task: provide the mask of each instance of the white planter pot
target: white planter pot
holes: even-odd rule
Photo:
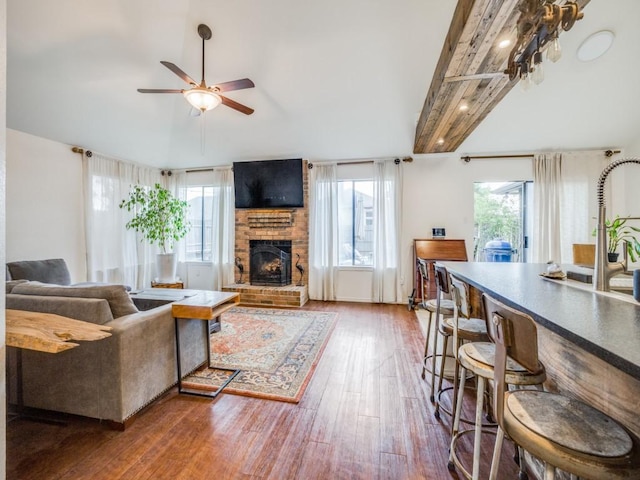
[[[177,257],[175,253],[168,253],[164,254],[157,254],[156,265],[157,281],[161,283],[172,283],[176,281],[177,271]]]

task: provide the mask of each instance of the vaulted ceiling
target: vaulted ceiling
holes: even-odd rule
[[[499,2],[488,0],[460,0],[457,5],[431,83],[417,127],[414,153],[454,152],[480,123],[518,82],[518,78],[511,79],[505,72],[511,48],[500,48],[499,44],[502,39],[515,44],[516,28],[521,12],[521,0],[506,0]],[[578,0],[576,4],[582,12],[589,0]]]
[[[469,28],[486,30],[486,39],[513,16],[506,11],[514,1],[460,0],[462,6],[485,4],[485,13],[469,11],[457,37],[447,34],[458,5],[452,0],[359,0],[311,2],[292,0],[255,1],[189,0],[85,1],[7,0],[7,127],[131,161],[172,168],[228,164],[237,160],[302,157],[316,161],[412,155],[413,151],[435,152],[426,133],[435,124],[434,137],[458,139],[446,149],[465,154],[627,146],[636,143],[640,98],[635,48],[640,42],[640,3],[636,0],[592,0],[585,9],[585,18],[561,37],[564,56],[557,64],[545,65],[546,81],[525,93],[499,78],[461,80],[459,76],[489,72],[500,65],[500,59],[490,60],[490,42],[478,43]],[[185,83],[159,62],[170,61],[199,81],[201,42],[196,30],[199,23],[209,24],[214,34],[206,49],[207,84],[249,77],[257,87],[228,93],[228,97],[256,110],[250,117],[222,106],[195,118],[182,95],[149,95],[137,93],[136,88],[184,88]],[[609,28],[617,34],[615,44],[603,58],[585,64],[575,59],[575,49],[590,33]],[[471,98],[468,114],[475,129],[463,140],[468,129],[434,98]],[[431,101],[440,117],[431,118],[423,109]],[[451,47],[450,59],[444,62],[440,54]],[[499,8],[490,18],[485,14],[492,8]]]

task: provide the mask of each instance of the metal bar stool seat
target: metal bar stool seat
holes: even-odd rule
[[[457,467],[465,477],[475,479],[479,478],[479,469],[481,438],[482,433],[496,434],[495,430],[481,424],[484,407],[484,396],[477,393],[483,392],[488,380],[492,380],[494,376],[495,360],[495,344],[487,342],[464,343],[458,350],[458,361],[460,365],[460,383],[454,419],[448,466],[449,470],[453,470]],[[541,386],[546,379],[546,373],[544,366],[540,363],[536,372],[532,373],[511,358],[507,358],[505,377],[506,384],[518,388],[530,386]],[[473,429],[459,431],[459,427],[465,380],[469,371],[478,378],[476,404],[476,417]],[[458,457],[456,448],[460,437],[474,432],[474,444],[472,474],[467,470]],[[525,478],[523,456],[519,454],[520,468],[521,468],[519,479]]]
[[[535,372],[539,365],[536,326],[532,318],[484,294],[483,298],[490,331],[495,342],[494,401],[495,416],[499,424],[490,478],[496,480],[503,437],[507,435],[524,449],[545,463],[545,480],[554,479],[556,467],[572,475],[594,480],[640,479],[640,439],[602,412],[578,400],[551,392],[524,390],[506,391],[506,380],[507,355],[511,357],[531,372]]]
[[[458,336],[463,340],[471,342],[478,342],[487,340],[488,337],[485,319],[475,318],[465,318],[463,317],[458,319]],[[441,331],[448,336],[453,336],[454,332],[454,318],[450,317],[445,319],[441,326]]]

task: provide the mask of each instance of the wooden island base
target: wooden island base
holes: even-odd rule
[[[636,435],[640,436],[640,381],[616,368],[538,324],[538,341],[539,355],[547,370],[548,379],[544,386],[549,390],[563,392],[580,399],[605,413],[620,422]]]

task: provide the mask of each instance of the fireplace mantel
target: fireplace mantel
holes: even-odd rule
[[[269,210],[265,211],[253,211],[248,214],[248,223],[250,228],[287,228],[292,226],[294,222],[294,211],[292,210],[285,211],[279,210]]]

